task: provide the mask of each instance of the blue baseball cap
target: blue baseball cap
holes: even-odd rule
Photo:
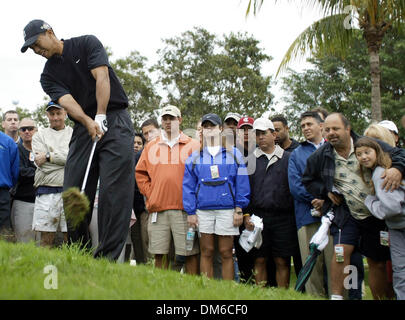
[[[202,117],[202,124],[207,121],[211,122],[214,125],[222,125],[222,123],[221,119],[218,115],[211,113],[209,114],[207,114]]]
[[[63,108],[63,107],[56,103],[52,101],[50,101],[47,106],[46,109],[46,111],[48,111],[52,108],[64,109]]]
[[[25,27],[23,32],[24,34],[24,40],[25,42],[21,50],[22,53],[26,52],[26,51],[30,46],[34,44],[40,34],[41,34],[52,28],[49,24],[42,20],[37,19],[29,22]]]

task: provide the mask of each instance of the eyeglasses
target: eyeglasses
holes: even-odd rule
[[[27,126],[29,127],[21,127],[19,130],[22,132],[24,132],[28,130],[28,131],[32,131],[36,128],[32,126]]]

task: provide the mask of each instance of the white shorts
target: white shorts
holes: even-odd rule
[[[233,223],[234,209],[210,210],[201,210],[197,209],[196,213],[198,218],[198,226],[200,233],[222,235],[220,236],[239,235],[239,227],[235,227]]]
[[[63,209],[63,201],[60,193],[54,193],[52,194],[43,194],[39,196],[36,196],[35,203],[33,220],[32,227],[33,231],[50,232],[55,232],[59,230],[62,232],[67,232],[67,226]]]

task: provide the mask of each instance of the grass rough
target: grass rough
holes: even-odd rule
[[[34,243],[26,244],[19,243],[15,244],[0,241],[0,299],[57,300],[181,300],[318,300],[319,298],[296,292],[292,289],[265,288],[228,281],[213,280],[202,276],[194,276],[183,274],[173,271],[156,269],[149,265],[138,265],[134,267],[127,264],[118,264],[105,259],[94,259],[90,252],[81,250],[77,245],[65,245],[57,249],[49,249],[37,247]],[[57,289],[46,289],[44,284],[49,283],[50,273],[44,273],[44,269],[49,265],[55,266],[57,271]]]
[[[64,207],[65,218],[70,222],[73,227],[77,227],[84,219],[90,208],[90,203],[86,195],[80,192],[79,188],[75,187],[72,187],[62,193],[62,196]]]

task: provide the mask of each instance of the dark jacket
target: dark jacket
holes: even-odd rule
[[[133,207],[136,217],[139,217],[140,214],[145,211],[145,208],[144,197],[140,192],[135,179],[134,195],[133,206]],[[135,154],[135,168],[136,166],[142,153],[143,149],[140,150],[140,151]]]
[[[292,143],[291,144],[288,148],[285,149],[285,151],[292,153],[296,148],[300,146],[300,144],[297,140],[293,139],[291,139]]]
[[[22,144],[18,144],[19,154],[20,160],[19,169],[19,175],[15,193],[13,198],[17,200],[34,203],[35,201],[35,196],[34,179],[36,168],[34,162],[29,160],[30,151],[25,148]]]
[[[256,168],[253,173],[249,175],[249,179],[251,191],[251,200],[249,206],[245,211],[252,214],[261,215],[260,213],[273,214],[283,214],[294,215],[294,210],[293,199],[289,189],[288,178],[288,164],[290,153],[284,151],[282,157],[272,164],[267,168],[269,161],[267,157],[263,155],[258,158],[252,153],[248,159],[248,164],[252,161],[256,161]]]
[[[332,203],[328,197],[328,193],[331,192],[334,184],[335,164],[335,158],[332,145],[328,142],[327,142],[310,156],[307,161],[307,165],[303,175],[302,182],[309,193],[313,195],[316,198],[325,200],[322,210],[322,214],[326,214],[332,206]],[[394,167],[401,171],[403,178],[405,173],[405,150],[400,148],[394,148],[379,140],[376,140],[380,145],[384,151],[390,154],[392,161],[392,167]],[[335,217],[333,221],[339,228],[342,228],[350,214],[350,210],[344,201],[343,204],[334,208],[335,213]],[[351,136],[354,143],[361,137],[352,131]]]

